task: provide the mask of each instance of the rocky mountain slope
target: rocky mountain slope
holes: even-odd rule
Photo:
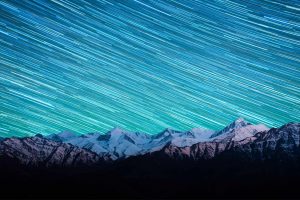
[[[165,146],[160,153],[175,159],[185,159],[187,158],[196,160],[199,159],[210,159],[224,152],[229,152],[232,154],[238,154],[248,158],[261,160],[270,159],[283,159],[300,157],[299,141],[300,131],[300,123],[289,123],[279,128],[273,128],[269,130],[259,124],[254,130],[253,125],[247,125],[243,122],[235,126],[236,128],[225,128],[229,131],[221,131],[222,133],[217,135],[212,141],[200,142],[191,146],[180,147],[170,144]],[[235,127],[231,125],[228,127]],[[246,130],[252,130],[250,131],[244,131]]]
[[[105,156],[101,156],[95,153],[75,146],[70,144],[59,142],[54,141],[43,138],[44,137],[40,135],[32,137],[20,138],[10,138],[3,140],[0,144],[0,157],[4,156],[16,159],[23,165],[38,166],[44,166],[48,167],[53,166],[69,166],[88,165],[92,165],[107,158]]]
[[[232,149],[233,153],[237,154],[238,153],[243,155],[248,157],[246,158],[266,160],[271,159],[283,160],[290,159],[300,159],[300,123],[289,123],[279,128],[273,128],[268,131],[259,132],[253,137],[251,142],[247,142],[242,145],[235,145]]]

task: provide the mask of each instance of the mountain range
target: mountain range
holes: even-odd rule
[[[170,156],[176,152],[181,152],[179,157],[184,156],[193,149],[197,147],[210,148],[214,151],[222,151],[222,147],[233,142],[240,144],[256,139],[255,134],[262,132],[266,132],[270,129],[261,124],[257,125],[253,125],[247,122],[244,119],[240,118],[235,121],[220,131],[216,131],[199,128],[195,128],[189,131],[176,131],[169,128],[155,135],[151,135],[146,133],[134,132],[125,131],[119,128],[115,128],[105,134],[95,133],[90,133],[83,135],[77,135],[71,132],[66,131],[56,134],[52,134],[45,136],[38,134],[32,137],[17,138],[15,137],[3,139],[0,143],[0,155],[10,156],[16,158],[22,162],[22,163],[36,165],[40,164],[51,165],[55,164],[64,165],[83,163],[90,164],[99,160],[110,161],[125,159],[129,157],[147,154],[159,151],[163,151]],[[190,156],[196,159],[202,158]],[[204,155],[210,157],[215,155]]]
[[[15,137],[0,139],[0,175],[2,182],[1,194],[5,196],[18,195],[30,197],[40,197],[46,195],[50,197],[92,197],[165,198],[190,197],[194,198],[205,197],[247,197],[300,197],[297,188],[297,181],[300,177],[300,123],[289,123],[277,128],[269,128],[261,124],[253,125],[239,118],[221,130],[215,131],[197,128],[187,131],[177,131],[170,129],[166,129],[160,133],[153,135],[137,132],[128,132],[117,127],[105,134],[93,133],[78,135],[67,131],[45,136],[38,134],[34,136],[21,138]],[[14,193],[14,189],[17,185],[20,193]]]

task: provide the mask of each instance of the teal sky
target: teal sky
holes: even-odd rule
[[[212,129],[220,129],[239,117],[244,117],[248,122],[277,126],[300,119],[300,1],[266,0],[201,0],[197,1],[183,0],[97,0],[46,0],[0,0],[0,136],[21,136],[39,133],[48,134],[69,130],[80,134],[92,132],[106,132],[117,126],[127,130],[157,133],[168,127],[178,130],[188,130],[194,127],[202,127]]]

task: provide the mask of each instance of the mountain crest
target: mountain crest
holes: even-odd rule
[[[250,125],[252,124],[244,120],[244,118],[239,118],[237,119],[232,123],[228,126],[231,128],[237,128],[244,127],[248,125]]]
[[[47,139],[51,139],[51,140],[59,142],[63,142],[71,139],[76,137],[78,136],[74,133],[68,131],[64,131],[56,134],[51,134],[46,136]]]
[[[108,134],[114,135],[118,135],[123,133],[124,132],[121,128],[117,127],[114,127],[113,129],[108,132]]]
[[[300,140],[300,124],[296,123],[289,123],[279,128],[274,128],[270,129],[262,124],[254,125],[247,122],[242,118],[239,118],[220,131],[215,131],[199,128],[195,128],[189,131],[176,131],[168,128],[156,135],[151,135],[141,132],[134,132],[124,131],[117,127],[105,134],[95,133],[91,133],[83,135],[79,135],[66,131],[56,134],[45,136],[38,134],[34,137],[16,138],[12,137],[0,142],[0,154],[12,153],[13,156],[20,156],[20,159],[26,161],[25,157],[31,159],[35,159],[35,155],[30,154],[50,155],[55,154],[55,162],[61,163],[60,156],[64,156],[67,160],[69,156],[68,152],[74,151],[74,156],[81,154],[84,161],[84,155],[90,155],[91,160],[96,155],[102,158],[115,160],[127,158],[131,156],[143,155],[149,153],[166,149],[172,155],[176,156],[180,154],[193,158],[200,157],[210,158],[236,145],[242,145],[255,142],[266,141],[270,143],[268,148],[274,149],[277,144],[276,140],[282,143],[284,148],[291,147],[298,147]],[[7,144],[11,146],[8,150]],[[74,146],[78,149],[76,152]],[[15,148],[19,148],[17,152]]]
[[[251,125],[251,124],[247,122],[242,118],[239,118],[237,119],[233,122],[220,131],[217,132],[211,135],[210,138],[214,138],[218,136],[223,135],[225,133],[231,132],[233,130],[238,129],[242,127],[246,127],[247,125]]]
[[[155,135],[151,135],[143,132],[132,132],[123,130],[119,127],[114,128],[105,134],[95,133],[91,133],[83,135],[77,135],[71,132],[67,131],[47,136],[44,138],[58,142],[69,143],[81,148],[84,148],[92,151],[100,155],[101,154],[109,155],[111,159],[116,160],[114,159],[126,158],[135,155],[141,155],[147,153],[161,150],[164,147],[169,143],[179,148],[189,147],[197,143],[210,142],[222,142],[226,143],[232,141],[240,141],[246,138],[253,137],[256,133],[267,130],[269,129],[263,125],[253,125],[247,122],[243,118],[239,118],[220,131],[216,131],[200,128],[194,128],[189,131],[179,131],[168,128],[165,129],[161,132]]]
[[[256,133],[270,130],[266,126],[262,124],[254,125],[245,121],[243,118],[239,118],[222,130],[213,134],[209,137],[215,141],[241,141],[247,138],[253,137]]]

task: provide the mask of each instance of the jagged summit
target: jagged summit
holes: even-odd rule
[[[251,136],[255,133],[259,131],[267,130],[268,129],[266,126],[262,125],[253,125],[250,123],[244,120],[244,118],[239,118],[221,130],[211,135],[210,138],[219,139],[224,139],[227,137],[229,137],[231,139],[236,136],[238,136],[237,138],[240,140]]]
[[[247,126],[247,125],[251,125],[252,124],[244,120],[244,118],[241,118],[241,117],[237,119],[229,125],[224,128],[223,130],[226,129],[235,129]]]
[[[109,134],[113,135],[116,134],[123,134],[121,133],[126,132],[124,131],[120,128],[118,127],[114,127],[113,129],[106,133]]]
[[[170,128],[166,128],[161,132],[172,132],[173,130],[169,127]]]
[[[249,123],[242,117],[240,117],[236,119],[235,122],[238,123],[244,122]]]

